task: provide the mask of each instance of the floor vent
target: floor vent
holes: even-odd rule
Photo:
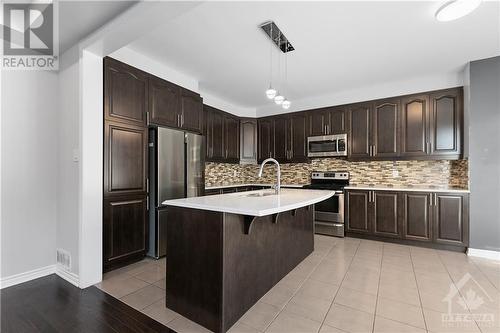
[[[61,266],[62,266],[63,269],[70,271],[71,269],[71,254],[67,251],[62,249],[58,249],[56,250],[57,260],[57,264]]]

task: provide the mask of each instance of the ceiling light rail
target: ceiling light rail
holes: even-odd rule
[[[269,21],[260,25],[260,27],[272,41],[283,53],[294,51],[295,49],[290,42],[282,32],[273,21]]]

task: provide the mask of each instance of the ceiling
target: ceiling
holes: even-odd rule
[[[239,106],[256,108],[270,103],[263,94],[269,83],[270,60],[270,42],[258,26],[265,21],[274,20],[296,49],[288,55],[288,87],[283,88],[283,84],[276,84],[290,100],[298,100],[363,86],[372,86],[380,83],[442,73],[461,72],[468,61],[500,55],[500,10],[498,2],[483,2],[479,8],[471,14],[456,21],[444,23],[436,21],[432,15],[442,2],[414,2],[410,1],[388,2],[275,2],[206,2],[173,21],[145,35],[131,44],[130,48],[197,79],[201,90],[211,93]],[[276,70],[279,51],[273,47]]]
[[[85,37],[105,24],[137,2],[138,1],[66,1],[59,1],[59,49],[60,55],[70,48]]]

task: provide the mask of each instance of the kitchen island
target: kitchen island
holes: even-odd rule
[[[171,200],[166,201],[168,221],[167,228],[167,253],[166,306],[199,324],[215,332],[225,332],[254,304],[279,281],[314,250],[314,204],[334,196],[334,191],[291,189],[282,189],[278,195],[272,190],[264,190]]]

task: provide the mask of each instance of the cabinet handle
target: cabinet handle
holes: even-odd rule
[[[327,126],[327,133],[329,136],[330,132],[330,125],[329,124],[325,125]]]
[[[369,199],[368,197],[369,200],[369,204],[371,201],[371,191],[369,191],[368,195],[369,193]]]
[[[435,193],[434,196],[434,206],[438,207],[437,206],[437,203],[438,205],[437,200],[437,193]]]
[[[374,145],[373,144],[372,155],[373,156],[375,156],[377,152],[377,148],[376,147],[378,146]]]
[[[180,116],[180,126],[182,127],[184,123],[184,117],[182,113]]]
[[[324,125],[324,134],[327,135],[327,125]]]

